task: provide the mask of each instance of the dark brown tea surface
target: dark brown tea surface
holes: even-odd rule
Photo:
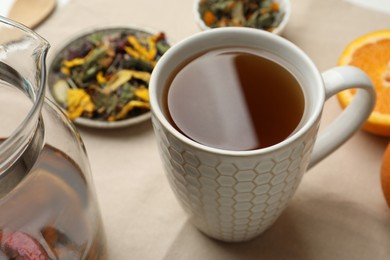
[[[246,52],[233,48],[215,49],[192,59],[174,72],[168,82],[165,100],[165,111],[170,122],[177,130],[196,142],[212,147],[228,150],[251,150],[271,146],[284,140],[297,128],[303,115],[304,109],[304,96],[301,88],[295,77],[286,69],[277,63],[254,52]]]

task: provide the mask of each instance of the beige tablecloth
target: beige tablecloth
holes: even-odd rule
[[[360,131],[343,146],[308,172],[287,209],[272,227],[256,239],[246,243],[228,244],[215,241],[204,236],[192,226],[171,192],[161,165],[151,124],[147,122],[129,128],[110,130],[79,128],[88,153],[105,227],[110,259],[306,259],[390,259],[390,210],[386,205],[381,191],[379,175],[382,156],[389,139],[377,137]],[[199,31],[192,14],[193,0],[109,0],[71,0],[66,6],[55,11],[50,18],[35,30],[52,43],[52,52],[67,38],[85,28],[98,25],[122,24],[146,27],[166,32],[171,41],[176,42]],[[390,15],[358,7],[342,0],[292,0],[293,15],[283,35],[306,51],[322,72],[335,65],[344,47],[357,36],[376,30],[390,28]],[[323,128],[342,111],[333,97],[326,103],[323,121]]]

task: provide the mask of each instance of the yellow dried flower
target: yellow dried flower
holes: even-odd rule
[[[138,52],[140,54],[140,58],[145,60],[148,61],[153,61],[157,53],[157,50],[155,42],[153,39],[153,37],[148,37],[147,40],[148,45],[148,49],[143,46],[134,36],[130,35],[128,37],[128,42],[132,45],[134,50]]]
[[[145,82],[149,82],[150,78],[150,73],[148,72],[139,71],[131,70],[120,70],[110,78],[106,85],[102,91],[102,93],[107,94],[109,94],[117,89],[122,85],[129,81],[130,79],[134,77],[134,78],[139,79]]]
[[[67,67],[66,66],[62,66],[61,69],[61,71],[64,75],[69,76],[70,76],[70,69]]]
[[[127,53],[135,58],[140,58],[140,53],[139,53],[135,50],[130,47],[126,46],[125,45],[124,49],[126,52]]]
[[[83,64],[84,64],[85,60],[84,58],[75,58],[71,60],[65,60],[63,61],[64,67],[65,65],[68,69],[69,68],[76,66],[79,66]]]
[[[135,96],[136,96],[141,99],[145,101],[149,102],[149,94],[148,90],[145,86],[141,86],[141,87],[134,90],[134,92]]]
[[[96,76],[96,79],[98,83],[103,84],[107,82],[107,80],[104,76],[102,71],[99,71]]]
[[[95,107],[92,101],[91,102],[91,97],[82,89],[69,89],[68,93],[67,94],[67,105],[68,103],[67,113],[70,119],[74,119],[80,116],[85,112],[89,112],[91,113],[93,112]]]
[[[116,120],[125,118],[129,111],[130,111],[136,107],[143,108],[151,109],[150,108],[150,104],[146,102],[140,101],[132,100],[124,106],[121,110],[115,117]]]

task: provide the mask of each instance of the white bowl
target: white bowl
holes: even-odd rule
[[[278,3],[280,8],[280,12],[282,13],[282,18],[278,26],[271,31],[271,32],[276,34],[281,35],[287,24],[289,20],[291,13],[291,4],[290,0],[274,0],[274,2]],[[194,3],[193,8],[193,12],[197,23],[202,30],[207,30],[212,28],[206,25],[201,16],[198,9],[200,0],[195,0]]]

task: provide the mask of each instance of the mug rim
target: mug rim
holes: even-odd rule
[[[264,31],[251,28],[235,27],[227,27],[225,28],[216,28],[209,30],[196,33],[173,45],[158,61],[152,73],[149,85],[149,91],[151,111],[153,116],[157,118],[160,123],[176,138],[188,145],[203,151],[213,153],[230,156],[247,156],[264,154],[278,150],[300,138],[311,129],[321,115],[326,97],[325,96],[324,82],[320,73],[314,63],[303,50],[291,42],[280,36]],[[289,49],[290,52],[294,51],[299,55],[302,61],[311,69],[310,73],[314,76],[313,85],[315,85],[318,97],[311,112],[308,116],[308,119],[292,134],[280,142],[276,144],[267,147],[250,150],[228,150],[205,145],[197,142],[193,140],[181,133],[170,124],[163,112],[157,94],[157,87],[164,88],[165,82],[161,83],[160,76],[162,68],[175,56],[177,52],[189,45],[194,44],[191,42],[205,40],[209,37],[222,37],[226,34],[237,34],[237,37],[245,37],[245,33],[265,38],[271,39]],[[179,67],[182,63],[178,63],[175,68]],[[183,58],[181,62],[186,61]],[[201,53],[202,51],[197,52]]]

